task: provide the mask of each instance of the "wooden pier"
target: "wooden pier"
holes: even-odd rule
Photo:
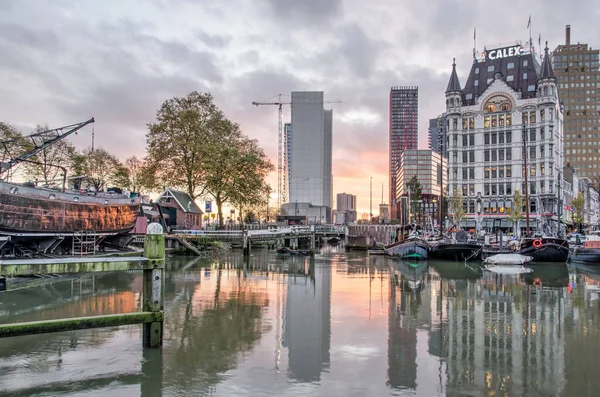
[[[148,347],[161,347],[163,339],[165,242],[162,227],[156,223],[148,226],[148,233],[144,239],[144,257],[80,258],[34,259],[14,260],[0,260],[0,277],[39,274],[57,274],[103,272],[138,270],[143,270],[143,311],[134,313],[123,313],[107,315],[7,324],[0,325],[0,337],[10,337],[26,335],[136,324],[143,324],[143,346]]]

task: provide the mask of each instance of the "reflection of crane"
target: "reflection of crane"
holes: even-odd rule
[[[292,105],[290,101],[282,102],[282,94],[278,94],[276,100],[261,102],[252,102],[252,104],[256,106],[263,105],[267,105],[278,106],[278,161],[277,165],[278,179],[277,185],[278,203],[278,210],[280,210],[283,203],[287,202],[287,171],[287,149],[283,134],[282,107],[284,105]],[[332,100],[330,101],[325,101],[322,103],[342,103],[338,100]]]
[[[22,138],[25,140],[31,140],[32,148],[14,158],[10,154],[9,145],[14,144],[20,145],[20,142],[16,139],[8,140],[0,142],[0,150],[4,150],[7,158],[8,158],[8,162],[0,162],[0,175],[22,162],[26,162],[32,157],[41,151],[51,146],[55,143],[78,131],[85,126],[94,122],[94,118],[87,120],[87,121],[54,129],[38,132]]]

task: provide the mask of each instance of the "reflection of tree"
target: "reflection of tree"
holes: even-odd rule
[[[253,292],[246,282],[231,284],[232,290],[225,300],[221,288],[222,272],[220,268],[217,273],[217,285],[214,300],[210,305],[204,307],[200,317],[193,314],[192,294],[180,321],[173,319],[178,323],[182,323],[181,336],[175,358],[166,366],[165,379],[180,392],[201,389],[206,390],[220,382],[220,374],[235,367],[238,354],[250,351],[265,330],[261,320],[262,310],[267,304],[266,296]]]

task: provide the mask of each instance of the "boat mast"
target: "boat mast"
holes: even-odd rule
[[[527,145],[526,143],[527,131],[524,123],[522,128],[523,148],[524,173],[525,206],[526,210],[526,237],[530,237],[530,223],[529,202],[529,193],[528,176],[527,153]]]

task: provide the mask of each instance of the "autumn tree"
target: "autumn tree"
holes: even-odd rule
[[[422,187],[419,181],[416,176],[413,176],[407,184],[407,188],[409,195],[409,204],[411,212],[413,219],[420,219],[420,202],[422,198]]]
[[[195,91],[184,97],[174,97],[164,102],[156,114],[156,122],[148,124],[148,132],[146,136],[148,155],[144,178],[149,184],[149,189],[157,191],[165,185],[183,190],[195,199],[205,194],[205,180],[207,176],[205,163],[206,159],[212,156],[212,136],[217,135],[225,118],[223,114],[213,102],[213,97],[208,93],[199,93]]]
[[[273,171],[274,167],[256,141],[245,136],[241,131],[238,125],[227,120],[222,120],[219,126],[210,137],[208,144],[211,150],[211,155],[204,160],[205,174],[204,185],[206,193],[214,197],[217,208],[220,227],[224,224],[222,209],[224,204],[229,203],[237,204],[239,207],[257,205],[264,203],[270,191],[270,187],[266,184],[265,179],[269,172]]]
[[[25,165],[26,171],[26,175],[37,182],[47,186],[55,186],[57,182],[62,183],[66,177],[67,170],[72,166],[76,151],[75,147],[69,142],[65,140],[61,140],[49,146],[44,148],[34,156]],[[39,124],[36,128],[37,133],[46,131],[51,129],[48,125],[41,126]]]
[[[462,195],[458,189],[454,189],[454,193],[452,197],[450,197],[449,204],[449,210],[452,214],[453,220],[459,229],[461,228],[460,225],[461,221],[463,220],[465,215],[464,204],[464,199]]]
[[[572,218],[574,225],[576,225],[579,231],[581,229],[581,225],[584,220],[584,211],[585,201],[582,192],[579,192],[576,198],[572,200],[573,211]]]
[[[90,148],[74,156],[73,169],[76,175],[86,182],[97,191],[101,191],[111,183],[119,187],[123,187],[127,183],[128,177],[128,172],[124,165],[114,156],[108,153],[106,150],[98,148],[93,150]]]
[[[514,195],[512,207],[507,210],[508,216],[508,220],[513,223],[513,229],[515,236],[519,236],[520,226],[519,228],[520,222],[523,218],[523,214],[524,200],[519,190],[515,190]]]

